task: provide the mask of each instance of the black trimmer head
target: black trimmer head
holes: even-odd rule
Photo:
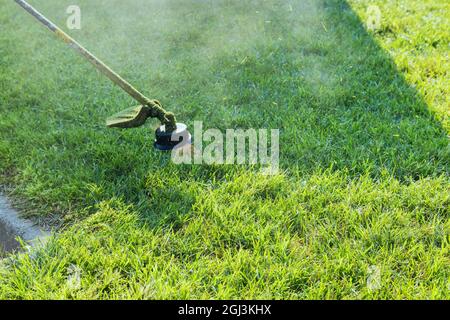
[[[169,151],[175,149],[181,148],[188,144],[191,144],[192,139],[191,135],[187,129],[186,125],[182,123],[177,123],[176,125],[177,127],[175,131],[166,131],[166,126],[164,125],[160,126],[155,132],[156,138],[154,145],[156,149],[163,151]]]
[[[154,145],[156,149],[164,151],[169,151],[186,145],[191,143],[191,136],[187,129],[187,125],[180,123],[176,123],[176,130],[171,130],[173,131],[166,130],[166,125],[161,125],[156,131],[156,139]],[[122,128],[122,129],[139,127],[145,124],[147,119],[151,117],[151,112],[149,108],[143,105],[127,109],[107,119],[107,126],[113,128]]]

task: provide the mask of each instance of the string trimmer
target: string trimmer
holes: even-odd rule
[[[102,73],[140,103],[140,106],[129,108],[107,119],[107,126],[119,128],[133,128],[143,126],[148,118],[157,118],[161,122],[161,126],[156,131],[155,147],[160,150],[169,150],[186,143],[190,143],[191,137],[185,124],[177,123],[174,114],[166,111],[158,100],[151,100],[146,97],[95,56],[30,5],[25,0],[15,0],[18,4],[54,33],[67,44],[78,52],[96,67]]]

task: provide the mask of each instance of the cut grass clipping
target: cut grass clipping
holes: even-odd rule
[[[7,32],[0,33],[0,183],[9,186],[10,195],[25,214],[39,221],[61,226],[60,233],[32,254],[17,253],[0,262],[0,299],[70,298],[277,298],[282,299],[327,298],[387,299],[449,298],[449,125],[448,118],[449,92],[448,73],[449,13],[447,1],[371,1],[382,11],[381,25],[369,32],[365,27],[367,1],[322,0],[318,1],[164,1],[72,0],[82,8],[82,30],[66,30],[144,92],[168,104],[179,117],[190,121],[203,120],[205,128],[257,128],[280,129],[280,175],[262,176],[257,168],[242,166],[178,166],[171,163],[168,156],[152,150],[154,128],[140,128],[129,131],[111,131],[104,127],[104,118],[133,102],[18,8],[11,0],[0,3],[0,23]],[[31,2],[59,25],[65,26],[66,7],[56,0]],[[97,36],[108,29],[108,37]]]

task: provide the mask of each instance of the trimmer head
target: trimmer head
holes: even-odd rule
[[[155,132],[156,136],[155,144],[154,145],[158,150],[167,151],[180,148],[188,144],[191,144],[192,137],[188,130],[186,125],[182,123],[177,123],[176,125],[177,127],[175,131],[166,131],[165,125],[160,126]]]
[[[146,120],[150,117],[150,109],[146,106],[140,105],[140,106],[129,108],[118,113],[108,118],[106,122],[107,126],[111,128],[113,127],[120,128],[132,128],[139,127],[145,124]]]
[[[157,150],[167,151],[184,146],[191,143],[191,135],[188,131],[186,125],[181,123],[176,123],[176,130],[166,130],[166,125],[161,125],[156,131],[156,139],[154,145]],[[142,126],[151,115],[151,110],[146,106],[139,106],[130,108],[118,113],[107,119],[107,126],[111,128],[134,128]]]

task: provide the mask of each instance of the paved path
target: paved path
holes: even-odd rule
[[[10,251],[17,248],[18,244],[15,238],[19,237],[26,241],[31,241],[45,236],[45,232],[41,231],[37,226],[30,221],[20,218],[18,212],[12,209],[8,200],[4,196],[0,195],[0,250]]]

